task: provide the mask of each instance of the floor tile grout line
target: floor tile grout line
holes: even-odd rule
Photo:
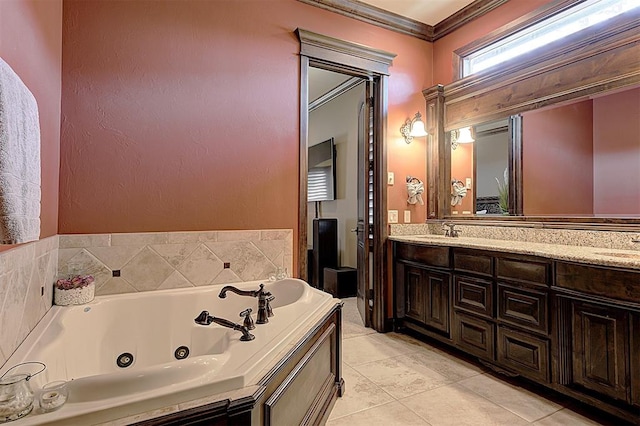
[[[362,412],[388,404],[394,402],[398,402],[398,400],[383,389],[373,382],[371,382],[372,384],[392,398],[392,400],[357,410],[347,414],[339,416],[339,417],[332,418],[329,420],[334,420],[346,417],[351,415],[354,414]],[[366,379],[370,381],[372,380],[368,379]]]
[[[397,400],[400,404],[408,410],[416,415],[425,422],[429,425],[431,426],[431,423],[426,419],[418,413],[402,402],[403,399],[406,399],[417,395],[419,394],[416,394],[411,396]],[[428,391],[422,392],[420,393],[425,393],[430,391],[429,389]],[[436,389],[438,388],[433,388]]]
[[[443,387],[452,385],[453,384],[457,384],[464,387],[462,384],[456,383],[452,383],[444,384],[435,388],[414,394],[398,400],[401,404],[424,420],[428,423],[428,420],[421,416],[409,407],[407,405],[403,404],[402,400],[415,397],[415,396],[432,391],[432,390],[436,390]],[[489,399],[466,387],[464,388],[469,391],[487,401],[491,404],[510,413],[523,420],[528,424],[532,425],[534,423],[520,416],[508,409]]]
[[[458,385],[462,386],[469,391],[491,403],[513,414],[531,424],[540,420],[544,418],[549,416],[547,415],[535,420],[531,421],[523,417],[517,413],[510,409],[495,401],[493,401],[479,393],[461,383]],[[549,415],[551,415],[565,408],[561,406],[561,408],[555,411]],[[486,375],[491,373],[487,372]],[[545,399],[543,396],[539,396]],[[520,391],[515,390],[518,392]]]
[[[400,402],[399,400],[394,398],[392,401],[390,401],[374,406],[370,407],[360,410],[354,412],[346,415],[334,418],[332,418],[327,422],[329,423],[335,421],[333,420],[343,419],[346,417],[348,417],[356,414],[361,413],[374,409],[378,408],[391,404],[395,402]],[[415,414],[426,423],[430,426],[432,425],[429,423],[416,413],[410,409],[408,410]],[[400,404],[404,407],[408,409],[404,404]]]

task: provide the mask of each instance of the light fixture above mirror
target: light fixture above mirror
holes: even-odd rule
[[[400,131],[406,143],[409,144],[411,143],[414,137],[423,137],[428,135],[423,121],[420,112],[416,112],[416,113],[413,119],[408,118],[402,126],[401,125]]]

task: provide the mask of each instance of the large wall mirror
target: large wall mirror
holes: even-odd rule
[[[445,86],[435,86],[423,92],[427,103],[428,155],[427,217],[431,219],[474,219],[546,221],[629,225],[636,229],[640,223],[640,30],[640,10],[636,10],[615,20],[603,31],[580,34],[545,51],[457,81]]]
[[[512,116],[469,126],[472,139],[462,139],[462,143],[457,143],[461,133],[454,131],[447,136],[451,139],[451,213],[452,217],[472,216],[585,217],[640,218],[640,86],[585,97]],[[513,187],[521,200],[521,206],[514,206],[509,197],[509,187]],[[520,121],[521,134],[515,135],[509,128],[510,119]],[[519,167],[510,167],[511,155],[520,152]],[[457,186],[462,188],[463,197],[458,196]]]

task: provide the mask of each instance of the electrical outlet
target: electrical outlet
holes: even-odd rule
[[[388,213],[388,222],[391,223],[398,223],[398,210],[389,210]]]
[[[404,213],[404,223],[410,223],[411,221],[411,211],[409,210],[405,210]]]
[[[388,172],[388,185],[394,185],[395,181],[394,172]]]

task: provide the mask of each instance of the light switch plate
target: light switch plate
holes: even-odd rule
[[[404,223],[410,223],[411,221],[411,211],[409,210],[405,210],[404,213]]]
[[[398,223],[398,210],[389,210],[388,213],[388,222],[391,223]]]
[[[395,172],[388,172],[388,185],[394,185],[395,180],[394,173]]]
[[[468,177],[466,179],[466,189],[470,190],[471,188],[472,190],[472,179]]]

